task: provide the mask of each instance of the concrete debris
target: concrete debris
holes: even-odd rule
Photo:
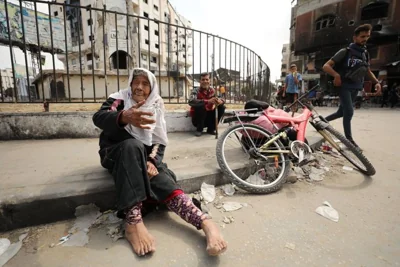
[[[94,224],[95,225],[107,224],[111,224],[122,223],[123,221],[123,220],[117,217],[116,214],[117,212],[110,210],[105,212],[99,217],[98,217]]]
[[[295,244],[291,243],[286,243],[285,248],[292,250],[295,250],[296,246]]]
[[[0,238],[0,256],[8,249],[11,244],[10,240],[6,238]]]
[[[264,180],[260,178],[259,174],[257,173],[250,175],[246,180],[247,182],[252,184],[255,185],[264,185]]]
[[[223,192],[227,195],[229,196],[233,196],[235,192],[235,188],[233,184],[225,184],[227,185],[223,185],[222,188]]]
[[[108,227],[108,230],[107,235],[111,237],[113,240],[113,242],[115,242],[120,239],[124,238],[124,232],[123,228],[121,224],[118,224],[120,225]]]
[[[227,202],[223,203],[223,208],[225,212],[229,212],[238,210],[242,208],[243,207],[241,203],[235,202]]]
[[[203,182],[201,186],[201,195],[206,203],[209,203],[213,202],[216,196],[215,188],[214,185],[209,185]]]
[[[235,221],[233,217],[233,216],[226,217],[226,215],[223,219],[223,221],[225,224],[229,224],[234,222]]]
[[[339,220],[339,215],[337,211],[333,208],[329,202],[325,201],[324,201],[322,206],[319,207],[314,211],[318,214],[326,218],[335,222],[338,222]]]
[[[71,235],[65,243],[63,243],[63,246],[85,246],[89,242],[89,238],[87,234],[91,226],[96,222],[98,218],[101,214],[98,207],[92,203],[88,205],[84,205],[77,207],[75,213],[76,219],[73,227],[68,231]]]
[[[15,256],[19,251],[21,249],[23,240],[28,236],[28,233],[25,233],[19,236],[19,241],[15,242],[17,243],[10,244],[7,248],[0,256],[0,267],[4,266],[7,262]],[[6,241],[2,241],[6,243],[4,244],[9,243]]]
[[[345,166],[343,166],[343,170],[348,171],[353,171],[353,168]]]
[[[314,167],[311,167],[311,173],[309,174],[309,178],[313,181],[322,181],[324,177],[323,178],[323,174],[326,172],[322,169],[318,169]]]

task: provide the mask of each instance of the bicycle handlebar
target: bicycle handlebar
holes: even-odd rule
[[[295,105],[298,102],[304,98],[310,93],[314,91],[321,86],[319,85],[321,84],[318,84],[315,86],[306,93],[305,93],[301,96],[289,106],[285,108],[288,109],[290,112],[291,107]]]

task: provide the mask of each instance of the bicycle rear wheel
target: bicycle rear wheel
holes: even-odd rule
[[[319,131],[322,136],[344,157],[365,175],[372,176],[377,172],[370,162],[360,150],[356,147],[344,136],[336,130],[330,125],[322,131]],[[346,148],[343,148],[335,142],[332,136],[336,137]]]
[[[259,148],[271,139],[272,134],[258,126],[250,124],[238,125],[230,126],[220,137],[217,143],[216,154],[219,165],[224,174],[228,176],[231,181],[240,188],[252,193],[270,193],[279,190],[285,182],[290,168],[290,163],[287,155],[278,151],[286,149],[278,139],[269,145],[268,150],[273,152],[265,153],[260,153]],[[277,150],[276,154],[273,150]]]

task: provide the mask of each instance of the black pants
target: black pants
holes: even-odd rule
[[[351,127],[351,121],[354,113],[353,104],[354,101],[357,95],[358,91],[353,89],[345,89],[341,88],[340,91],[339,96],[340,100],[340,104],[337,111],[334,113],[326,117],[326,121],[330,121],[343,117],[343,126],[345,135],[347,139],[352,140],[353,140],[352,136]]]
[[[215,110],[209,111],[205,111],[207,110],[203,107],[196,107],[192,119],[192,124],[196,127],[198,132],[202,132],[205,127],[206,127],[208,132],[212,132],[215,131]],[[217,109],[218,109],[218,122],[220,121],[223,115],[225,110],[225,106],[224,105],[220,105]]]
[[[137,140],[132,138],[106,148],[100,151],[101,165],[111,173],[114,179],[117,196],[117,207],[119,215],[127,209],[149,198],[161,202],[167,199],[172,192],[179,188],[176,182],[175,174],[163,164],[157,167],[159,174],[149,180],[147,173],[147,156],[146,149],[143,143]]]

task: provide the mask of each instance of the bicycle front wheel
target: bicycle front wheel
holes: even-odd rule
[[[336,130],[330,125],[319,133],[345,158],[365,175],[372,176],[377,172],[370,162],[361,151],[361,150],[356,147],[344,136]],[[346,147],[341,147],[334,139],[334,137]]]
[[[285,182],[290,168],[290,163],[287,155],[282,151],[286,149],[278,139],[271,143],[268,148],[268,152],[261,152],[260,147],[271,139],[272,134],[258,126],[250,124],[237,125],[230,126],[220,137],[217,143],[216,154],[219,165],[224,174],[228,176],[233,183],[242,189],[252,193],[270,193],[279,190]]]

